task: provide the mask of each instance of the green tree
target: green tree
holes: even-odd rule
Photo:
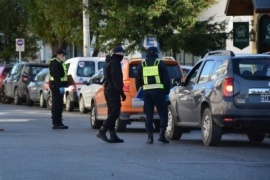
[[[32,32],[37,35],[41,39],[42,39],[44,43],[51,45],[53,53],[59,48],[66,48],[67,43],[73,44],[77,46],[82,46],[82,12],[83,6],[81,0],[26,0],[26,4],[27,4],[26,8],[29,13],[28,23],[30,24]]]
[[[197,22],[197,17],[207,8],[214,4],[216,0],[151,0],[147,1],[143,0],[100,0],[98,3],[100,8],[99,11],[94,12],[90,10],[90,16],[96,16],[100,18],[100,25],[97,30],[100,35],[99,44],[102,50],[106,50],[106,48],[110,48],[116,44],[129,44],[128,51],[142,50],[142,40],[148,35],[156,37],[160,44],[161,51],[171,51],[175,54],[179,52],[182,49],[192,53],[198,54],[208,49],[215,49],[220,47],[220,40],[219,33],[223,31],[222,26],[217,23],[214,26],[210,24],[206,27],[205,23],[209,23],[211,19],[205,22]],[[192,34],[196,33],[200,38],[199,34],[211,37],[213,43],[209,43],[209,47],[197,46],[195,51],[187,46],[189,42],[194,39]],[[101,16],[94,15],[95,13],[103,15]],[[105,43],[107,46],[102,47]],[[219,39],[215,39],[217,36]]]
[[[25,51],[22,52],[22,59],[27,61],[29,60],[33,60],[37,58],[37,54],[36,53],[38,50],[37,37],[31,33],[27,24],[27,13],[24,8],[24,1],[16,0],[0,0],[0,5],[1,9],[0,14],[1,21],[0,22],[0,31],[2,35],[0,37],[0,60],[7,63],[15,61],[18,56],[18,52],[16,52],[16,38],[25,38]]]

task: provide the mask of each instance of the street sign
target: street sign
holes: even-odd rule
[[[16,41],[16,51],[24,51],[25,49],[25,43],[24,39],[20,38],[17,38]]]
[[[151,36],[146,36],[146,38],[144,40],[143,45],[146,49],[152,46],[158,47],[158,42],[155,37]]]

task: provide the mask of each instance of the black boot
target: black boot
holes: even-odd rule
[[[163,143],[169,143],[169,142],[165,137],[165,129],[160,129],[160,136],[158,140],[159,141]]]
[[[96,136],[102,140],[109,143],[110,142],[106,135],[107,128],[105,128],[102,126]]]
[[[124,141],[124,140],[119,138],[117,135],[115,130],[111,130],[113,131],[110,131],[110,140],[108,140],[112,143],[123,143]]]
[[[146,143],[149,144],[153,144],[153,132],[150,132],[149,130],[148,135],[148,139]]]

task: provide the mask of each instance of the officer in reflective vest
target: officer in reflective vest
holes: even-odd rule
[[[64,49],[59,49],[58,48],[56,57],[52,58],[49,62],[50,82],[50,88],[52,95],[52,104],[51,111],[52,117],[51,115],[52,121],[52,129],[68,129],[68,126],[65,126],[62,121],[63,105],[63,101],[64,89],[67,85],[67,69],[65,63],[64,65],[65,57],[66,53]]]
[[[165,133],[167,125],[168,119],[168,114],[167,103],[165,99],[166,95],[168,95],[170,90],[170,79],[168,71],[166,66],[164,62],[158,59],[158,55],[159,51],[156,47],[149,47],[147,51],[146,59],[139,65],[137,69],[136,82],[136,87],[138,91],[141,87],[143,90],[144,108],[144,112],[146,115],[146,119],[145,126],[148,133],[148,137],[147,144],[153,144],[153,123],[154,107],[156,107],[160,118],[160,136],[158,140],[164,143],[170,143],[165,137]]]

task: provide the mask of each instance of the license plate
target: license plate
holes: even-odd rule
[[[266,103],[270,102],[270,95],[261,95],[261,102],[266,102]]]

